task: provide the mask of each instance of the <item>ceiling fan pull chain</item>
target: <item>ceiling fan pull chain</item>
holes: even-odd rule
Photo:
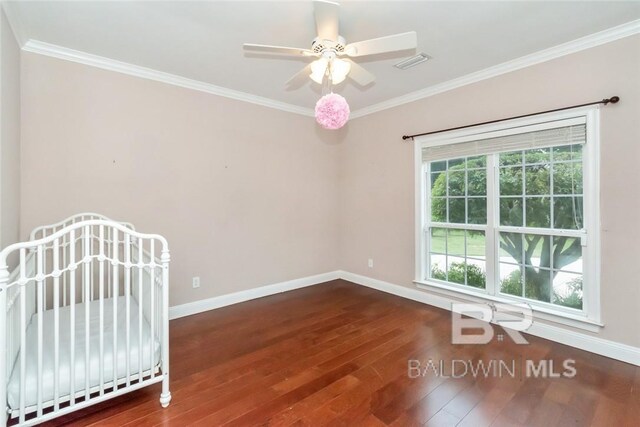
[[[332,83],[331,74],[332,73],[328,72],[325,74],[325,78],[323,81],[323,85],[322,94],[325,95],[331,93],[332,93]],[[327,70],[329,70],[329,67],[327,67]]]

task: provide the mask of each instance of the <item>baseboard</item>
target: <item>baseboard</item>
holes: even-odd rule
[[[169,319],[171,320],[227,306],[251,300],[301,288],[322,283],[340,278],[340,272],[335,271],[268,285],[224,295],[174,306],[169,308]]]
[[[526,333],[583,350],[635,365],[640,367],[640,348],[623,344],[541,322],[535,321]],[[364,276],[342,271],[338,273],[341,279],[401,297],[445,309],[450,311],[452,302],[457,302],[449,298],[424,291],[394,284]]]

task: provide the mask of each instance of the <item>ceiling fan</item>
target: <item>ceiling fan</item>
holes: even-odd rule
[[[316,0],[314,4],[314,12],[316,25],[317,37],[311,42],[311,49],[263,45],[259,44],[244,44],[244,49],[248,51],[310,57],[318,58],[303,69],[287,82],[288,85],[308,76],[318,84],[322,84],[326,76],[332,84],[339,84],[348,76],[361,86],[365,86],[375,81],[375,76],[349,58],[372,55],[402,50],[415,49],[417,45],[417,37],[414,31],[398,34],[347,44],[346,40],[339,34],[339,4],[333,2]]]

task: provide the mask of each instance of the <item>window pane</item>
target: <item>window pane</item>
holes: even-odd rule
[[[446,254],[446,229],[442,228],[431,228],[430,243],[430,252],[434,253]]]
[[[465,223],[466,214],[465,203],[465,198],[449,198],[449,223]]]
[[[500,198],[500,224],[510,226],[523,226],[523,202],[521,198]]]
[[[446,196],[446,173],[442,172],[436,172],[431,174],[431,180],[430,178],[431,186],[431,192],[433,196]]]
[[[450,169],[454,167],[457,167],[457,169],[464,169],[465,167],[465,158],[459,158],[457,159],[452,159],[448,160],[448,168]]]
[[[582,310],[583,304],[583,295],[582,276],[583,275],[563,272],[556,272],[553,281],[553,303],[558,305]]]
[[[560,236],[553,236],[553,267],[557,270],[564,270],[570,272],[583,273],[582,250],[581,240],[579,238]]]
[[[550,217],[550,197],[526,197],[526,226],[530,227],[549,228],[551,224]]]
[[[448,229],[447,236],[447,254],[456,256],[465,257],[465,230],[455,229]]]
[[[486,170],[471,170],[467,172],[467,194],[470,196],[482,196],[486,195]]]
[[[500,168],[500,195],[504,196],[507,195],[523,195],[522,168],[518,166],[516,167],[510,167]]]
[[[540,149],[534,149],[525,151],[525,164],[548,163],[550,160],[550,148],[542,148]]]
[[[524,266],[525,280],[525,297],[539,301],[547,302],[551,302],[551,272],[547,269],[537,268],[529,266]]]
[[[576,145],[571,145],[553,148],[553,160],[556,161],[582,160],[582,144],[574,144]]]
[[[466,268],[466,264],[464,258],[452,257],[448,257],[447,280],[450,282],[460,284],[465,284]]]
[[[569,195],[576,194],[583,194],[583,184],[582,163],[560,163],[558,164],[554,164],[553,187],[554,194],[565,194]]]
[[[501,153],[499,156],[499,165],[501,166],[514,165],[518,165],[522,164],[522,151],[517,151],[515,152],[511,152]]]
[[[474,156],[476,157],[471,157],[467,158],[467,168],[470,169],[475,168],[479,168],[484,169],[486,166],[486,156]]]
[[[583,197],[567,197],[554,197],[554,228],[561,229],[582,229],[583,225]]]
[[[523,297],[523,279],[521,270],[521,266],[516,265],[500,263],[500,292],[505,294]]]
[[[519,264],[524,264],[522,234],[518,233],[500,233],[500,262],[503,262]]]
[[[430,165],[430,170],[433,172],[445,171],[446,169],[446,161],[439,161],[435,162],[431,162]]]
[[[485,289],[486,285],[486,262],[472,259],[468,259],[466,264],[467,272],[467,285],[472,287],[477,288]]]
[[[447,222],[447,198],[431,198],[431,220],[434,222]]]
[[[436,279],[445,281],[447,280],[446,271],[446,255],[430,254],[430,262],[431,266],[430,277]]]
[[[449,196],[465,196],[465,174],[464,170],[450,170],[448,174],[448,178]]]
[[[486,198],[468,198],[468,224],[486,224],[487,220],[487,202]]]
[[[542,165],[530,166],[525,167],[525,194],[530,195],[550,195],[550,181],[549,164]]]
[[[550,256],[551,252],[550,243],[550,236],[527,234],[524,237],[524,260],[526,265],[546,268],[550,268]]]
[[[485,233],[482,231],[466,231],[466,256],[476,258],[485,259],[486,255],[485,237]]]
[[[486,285],[486,268],[485,235],[484,231],[471,231],[462,229],[438,228],[433,227],[430,232],[431,237],[429,253],[430,265],[429,277],[435,279],[446,281],[453,283],[484,289]]]

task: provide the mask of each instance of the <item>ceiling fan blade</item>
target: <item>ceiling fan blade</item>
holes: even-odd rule
[[[311,73],[311,64],[308,64],[285,83],[288,89],[296,89],[309,82],[309,76]]]
[[[417,47],[417,35],[415,31],[388,36],[352,43],[347,45],[344,51],[346,55],[354,57],[377,54],[401,50],[414,49]]]
[[[351,67],[348,76],[358,84],[361,86],[366,86],[370,84],[375,80],[375,76],[364,68],[355,62],[349,59],[343,59],[350,63]]]
[[[270,53],[286,55],[305,56],[311,56],[316,55],[314,52],[308,49],[300,48],[287,47],[256,44],[246,44],[246,42],[243,46],[244,49],[248,51],[264,53]]]
[[[339,33],[339,5],[340,4],[328,1],[314,1],[314,12],[316,24],[317,34],[320,39],[335,41],[337,41]]]

